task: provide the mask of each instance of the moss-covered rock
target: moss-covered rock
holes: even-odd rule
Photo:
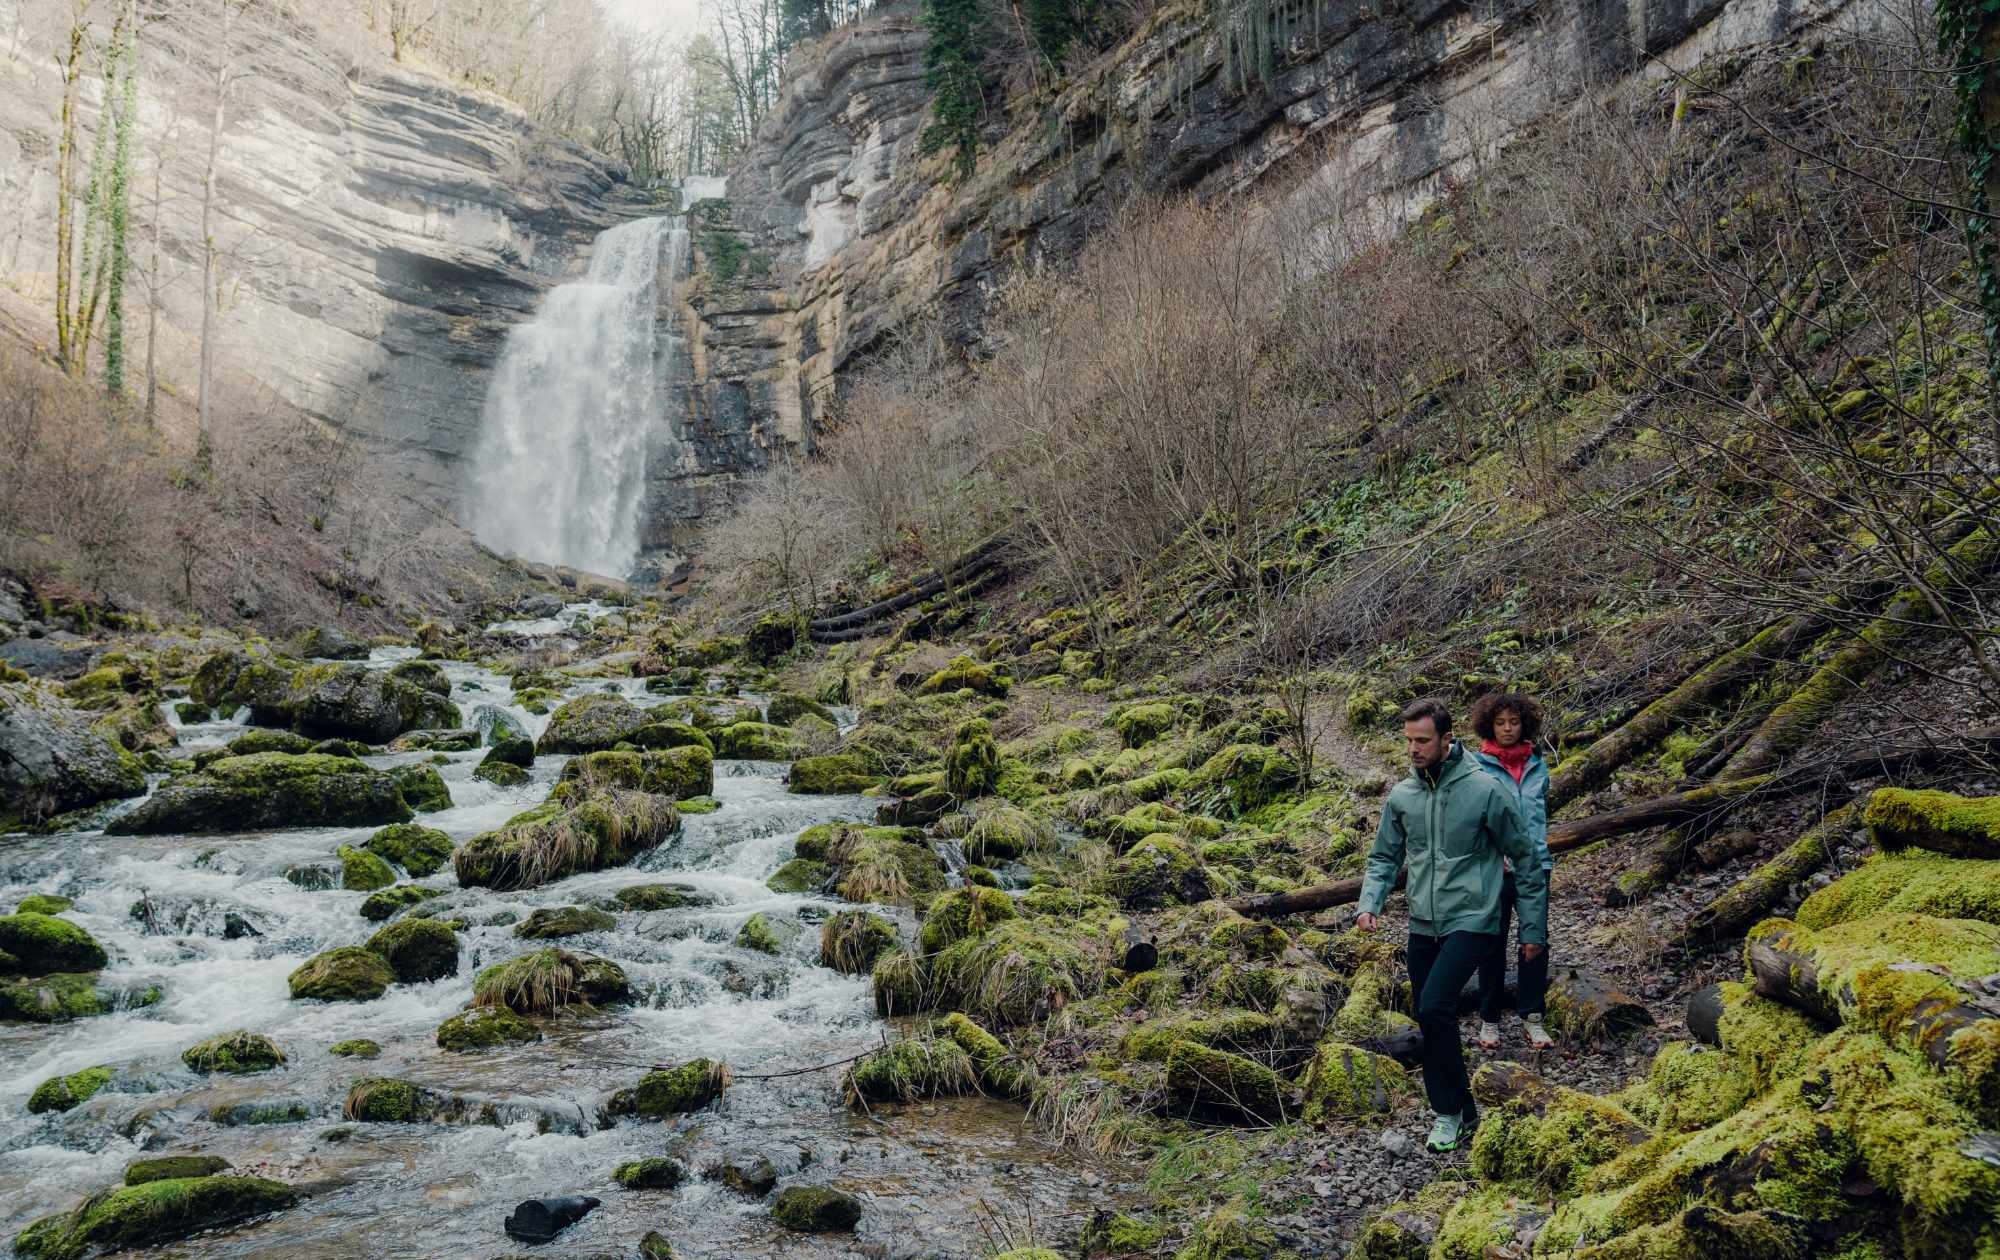
[[[403,884],[373,892],[363,902],[359,911],[364,919],[378,922],[388,920],[403,910],[443,895],[442,891],[411,884]]]
[[[480,1006],[460,1013],[444,1021],[435,1032],[435,1043],[443,1050],[462,1053],[540,1041],[542,1034],[535,1025],[503,1006]]]
[[[330,1001],[366,1001],[380,997],[395,980],[395,973],[381,956],[369,949],[357,946],[346,946],[322,952],[292,972],[288,979],[291,998]]]
[[[879,916],[864,911],[844,911],[831,916],[821,927],[820,963],[844,974],[862,974],[870,972],[879,956],[897,947],[897,935],[894,926]]]
[[[714,757],[714,742],[706,733],[689,723],[674,721],[661,721],[652,723],[633,733],[627,742],[640,749],[698,748]]]
[[[329,1053],[337,1057],[361,1059],[365,1060],[379,1057],[382,1049],[379,1043],[369,1039],[349,1039],[334,1043],[329,1049]]]
[[[228,1172],[232,1165],[226,1160],[217,1156],[201,1155],[167,1156],[136,1160],[127,1165],[124,1174],[124,1185],[135,1186],[157,1181],[212,1176]]]
[[[436,768],[430,765],[407,765],[392,768],[388,772],[396,783],[406,803],[417,813],[433,813],[451,808],[452,803],[449,788]]]
[[[498,787],[516,787],[528,783],[531,777],[528,771],[510,762],[495,759],[490,753],[473,771],[474,778]]]
[[[1210,1048],[1261,1057],[1277,1038],[1278,1026],[1270,1016],[1258,1011],[1239,1009],[1181,1011],[1160,1016],[1132,1027],[1124,1036],[1119,1047],[1126,1056],[1137,1061],[1164,1062],[1174,1043],[1186,1040]]]
[[[989,795],[997,788],[1000,778],[1000,755],[992,737],[990,725],[983,719],[974,719],[960,725],[954,732],[953,741],[945,756],[942,785],[949,794],[961,800],[965,800]]]
[[[825,863],[805,858],[794,858],[786,863],[766,881],[767,887],[776,892],[788,894],[808,894],[820,892],[834,876],[834,869]]]
[[[651,1118],[660,1118],[699,1111],[722,1097],[730,1081],[730,1074],[725,1064],[700,1057],[671,1069],[651,1071],[629,1093],[630,1114]]]
[[[184,1051],[181,1056],[183,1063],[194,1071],[208,1073],[251,1074],[282,1067],[287,1060],[283,1052],[269,1037],[243,1030],[239,1030],[202,1041]]]
[[[781,693],[772,697],[765,709],[766,720],[773,725],[788,726],[800,718],[808,715],[832,724],[835,719],[833,712],[825,705],[809,697],[795,693]]]
[[[1227,1123],[1256,1122],[1274,1123],[1297,1117],[1300,1113],[1293,1090],[1272,1070],[1243,1057],[1185,1041],[1175,1042],[1168,1050],[1166,1084],[1169,1107],[1175,1115]]]
[[[657,1231],[648,1231],[641,1239],[639,1245],[640,1260],[676,1260],[676,1254],[669,1240]]]
[[[350,1089],[343,1105],[343,1116],[352,1121],[376,1123],[414,1123],[424,1119],[434,1101],[423,1088],[411,1082],[390,1078],[369,1078],[355,1083]]]
[[[536,746],[539,753],[588,753],[611,749],[657,719],[618,694],[594,693],[567,701],[553,713]]]
[[[886,1017],[909,1015],[932,1007],[926,971],[921,962],[908,952],[898,949],[881,954],[871,971],[872,993],[878,1013]]]
[[[741,925],[736,936],[736,942],[739,947],[771,955],[781,955],[788,940],[797,936],[796,926],[772,919],[769,915],[760,912],[754,914]]]
[[[611,788],[589,788],[526,811],[496,830],[482,833],[458,848],[452,862],[461,886],[480,886],[506,890],[534,887],[575,874],[622,864],[655,847],[679,830],[680,820],[670,800],[663,796]]]
[[[314,826],[364,826],[403,822],[413,816],[395,777],[353,759],[316,754],[294,755],[273,752],[219,759],[197,774],[181,776],[164,784],[134,810],[111,821],[106,830],[118,834],[206,833]]]
[[[342,867],[341,888],[351,891],[374,891],[392,886],[397,881],[394,869],[380,857],[365,850],[341,845],[336,852]]]
[[[228,1176],[157,1180],[91,1197],[73,1211],[37,1220],[15,1238],[15,1254],[35,1260],[70,1260],[96,1249],[113,1250],[177,1241],[204,1231],[238,1223],[294,1206],[298,1195],[289,1185],[260,1178]]]
[[[924,917],[919,938],[920,951],[926,955],[938,954],[962,940],[982,934],[991,926],[1018,917],[1011,898],[998,890],[976,886],[969,886],[945,892],[933,900]]]
[[[446,924],[434,919],[407,917],[383,927],[371,937],[366,947],[383,958],[401,983],[422,983],[458,974],[459,944],[456,933]]]
[[[28,1103],[28,1111],[32,1114],[67,1111],[86,1102],[109,1083],[113,1075],[113,1068],[106,1065],[99,1065],[66,1075],[53,1077],[43,1081],[32,1091]]]
[[[849,901],[890,905],[921,905],[943,890],[946,882],[942,862],[919,833],[890,826],[844,830],[826,850],[840,896]]]
[[[1113,924],[1080,920],[1023,917],[995,924],[978,936],[963,938],[936,956],[931,965],[931,978],[942,1003],[960,1009],[988,1027],[1011,1027],[1035,1022],[1102,991],[1111,964]]]
[[[1033,1074],[1022,1061],[1008,1052],[1005,1043],[961,1012],[953,1012],[937,1022],[937,1033],[955,1044],[966,1053],[971,1062],[982,1090],[995,1096],[1019,1099],[1028,1097],[1033,1087]]]
[[[275,694],[275,679],[247,689],[253,693],[245,698],[246,679],[240,674],[236,686],[261,723],[289,726],[314,737],[362,740],[370,744],[385,744],[407,731],[422,729],[460,729],[462,722],[460,711],[450,700],[404,678],[356,664],[309,665],[286,677],[282,695]]]
[[[73,902],[70,898],[52,894],[32,894],[22,899],[15,909],[16,914],[58,915],[72,908]]]
[[[0,1020],[40,1023],[57,1023],[152,1004],[160,999],[159,989],[152,987],[121,992],[99,987],[96,973],[50,973],[43,976],[0,982]]]
[[[760,1199],[776,1187],[779,1173],[772,1161],[766,1156],[752,1152],[732,1152],[704,1168],[702,1173],[704,1180],[717,1181],[735,1192]]]
[[[503,1006],[520,1014],[551,1014],[571,1006],[601,1006],[630,999],[630,985],[622,969],[611,961],[593,955],[554,948],[546,948],[482,970],[475,979],[474,1002],[480,1006]]]
[[[1298,766],[1288,755],[1266,746],[1238,744],[1225,747],[1206,760],[1185,784],[1191,794],[1213,794],[1228,810],[1240,815],[1270,804],[1298,787],[1300,781]]]
[[[788,791],[801,794],[850,794],[862,792],[876,785],[879,779],[867,769],[861,759],[850,754],[798,758],[793,764],[788,783]]]
[[[1100,891],[1130,908],[1151,908],[1175,902],[1191,903],[1203,900],[1210,894],[1206,872],[1183,842],[1168,833],[1156,833],[1139,842],[1113,862],[1102,877]]]
[[[310,753],[315,745],[312,739],[292,731],[262,729],[250,731],[228,742],[227,749],[228,756],[245,756],[268,752],[275,752],[295,755]]]
[[[842,1083],[850,1103],[857,1106],[870,1103],[905,1103],[926,1099],[957,1096],[973,1092],[978,1088],[978,1073],[970,1055],[959,1043],[947,1037],[924,1036],[905,1038],[867,1056],[849,1068]]]
[[[1918,914],[1947,919],[1976,920],[2000,926],[2000,860],[1964,860],[1916,850],[1875,856],[1844,876],[1809,896],[1793,916],[1800,926],[1815,930],[1879,914]]]
[[[1011,688],[1012,680],[992,666],[978,661],[968,655],[960,655],[919,684],[916,694],[923,695],[949,694],[968,689],[976,693],[996,698],[1005,698]]]
[[[646,912],[704,906],[712,903],[712,898],[685,884],[658,883],[629,886],[621,889],[613,897],[617,905],[628,911]]]
[[[852,1196],[827,1187],[792,1186],[780,1192],[772,1208],[772,1216],[779,1224],[792,1231],[806,1233],[851,1232],[859,1222],[862,1212],[861,1203]]]
[[[1413,1092],[1406,1071],[1392,1059],[1349,1045],[1329,1040],[1318,1044],[1303,1079],[1304,1119],[1315,1123],[1335,1119],[1351,1119],[1391,1111]]]
[[[141,795],[147,788],[142,764],[118,740],[93,729],[93,716],[64,704],[34,683],[0,681],[0,821],[17,818],[31,824],[104,801]]]
[[[677,799],[713,792],[713,760],[705,748],[689,746],[647,751],[618,750],[595,753],[573,759],[564,768],[562,781],[583,783],[595,788],[612,788],[646,793]]]
[[[1052,850],[1056,843],[1056,831],[1046,820],[1002,800],[973,801],[965,810],[942,819],[936,828],[940,835],[959,840],[966,858],[974,863],[997,864],[1019,860],[1033,853]]]
[[[687,1177],[686,1168],[679,1160],[666,1157],[648,1157],[619,1165],[613,1172],[613,1179],[625,1189],[672,1189],[678,1187]]]
[[[757,721],[742,721],[717,729],[714,733],[714,742],[717,756],[730,759],[749,760],[791,760],[801,752],[801,743],[789,729]]]
[[[1123,706],[1113,711],[1109,724],[1120,736],[1127,748],[1141,748],[1171,731],[1179,722],[1179,714],[1172,704],[1156,701]]]
[[[1915,847],[1953,856],[1991,859],[2000,853],[2000,797],[1967,798],[1940,791],[1882,788],[1873,793],[1863,817],[1877,845],[1886,852]]]
[[[1064,789],[1071,791],[1082,791],[1096,786],[1099,780],[1098,770],[1094,763],[1084,757],[1066,759],[1062,764],[1058,773],[1058,779]]]
[[[30,976],[92,971],[104,967],[108,960],[105,950],[88,932],[70,921],[49,915],[29,912],[0,917],[0,950],[13,958],[11,969]]]
[[[515,926],[513,932],[516,937],[533,940],[555,939],[615,929],[617,922],[615,916],[602,910],[586,907],[571,906],[567,907],[547,907],[535,910],[528,918]]]

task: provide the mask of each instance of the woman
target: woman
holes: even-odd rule
[[[1471,723],[1482,744],[1474,757],[1480,766],[1515,797],[1544,871],[1551,871],[1554,861],[1546,845],[1548,769],[1534,747],[1542,728],[1542,709],[1531,696],[1509,692],[1484,695],[1471,710]],[[1481,1026],[1476,1041],[1481,1048],[1491,1050],[1501,1047],[1500,1021],[1504,999],[1508,926],[1517,897],[1511,867],[1504,876],[1499,933],[1493,952],[1479,968]],[[1531,959],[1524,950],[1519,958],[1516,1007],[1522,1018],[1527,1041],[1534,1050],[1548,1049],[1554,1042],[1543,1023],[1550,950],[1543,948]]]

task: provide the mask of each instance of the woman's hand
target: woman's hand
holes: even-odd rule
[[[1521,955],[1524,960],[1532,961],[1542,956],[1546,947],[1540,944],[1523,943],[1520,947]]]

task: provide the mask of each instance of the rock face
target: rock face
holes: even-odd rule
[[[91,715],[64,706],[32,684],[0,684],[0,831],[14,818],[30,822],[105,800],[139,795],[145,791],[145,774],[137,761],[114,741],[90,729]]]
[[[719,472],[760,462],[776,443],[812,444],[817,414],[851,369],[920,312],[938,310],[952,339],[975,346],[996,287],[1015,268],[1071,257],[1121,200],[1137,192],[1220,195],[1246,188],[1283,166],[1287,178],[1319,171],[1294,194],[1394,223],[1417,211],[1476,154],[1592,88],[1643,71],[1645,53],[1682,67],[1710,54],[1795,35],[1826,21],[1864,26],[1882,19],[1880,0],[1679,0],[1643,5],[1597,0],[1567,6],[1516,0],[1472,8],[1442,0],[1386,5],[1350,0],[1293,6],[1288,28],[1272,42],[1291,50],[1263,81],[1241,82],[1203,4],[1164,6],[1133,35],[986,141],[975,176],[960,185],[948,181],[946,156],[920,157],[916,139],[929,115],[921,65],[926,38],[917,16],[899,5],[795,52],[780,99],[728,180],[726,200],[695,203],[690,228],[698,267],[683,307],[693,368],[688,457],[653,474],[655,527],[701,513]]]

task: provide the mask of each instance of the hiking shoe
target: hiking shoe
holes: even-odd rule
[[[1523,1016],[1524,1033],[1531,1049],[1538,1051],[1550,1049],[1554,1044],[1554,1039],[1545,1027],[1541,1015]]]
[[[1463,1118],[1458,1115],[1438,1115],[1426,1142],[1427,1149],[1433,1153],[1447,1153],[1457,1149],[1465,1126]]]
[[[1500,1028],[1496,1023],[1483,1021],[1480,1026],[1475,1040],[1478,1047],[1489,1051],[1498,1050],[1502,1044],[1502,1033]]]

